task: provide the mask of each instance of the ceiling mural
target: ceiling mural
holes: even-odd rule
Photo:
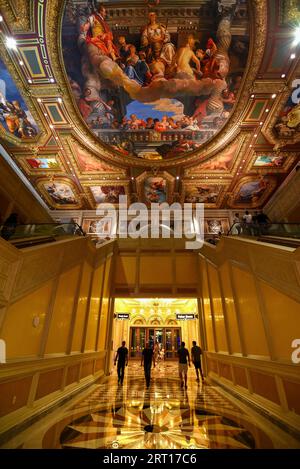
[[[300,141],[300,93],[295,90],[294,89],[292,93],[289,97],[282,110],[279,114],[278,118],[274,127],[274,132],[276,136],[281,139],[286,141],[286,143],[295,143]],[[300,79],[294,79],[299,83],[300,83]]]
[[[189,28],[182,28],[182,10],[174,10],[169,17],[165,9],[145,9],[144,2],[136,2],[137,10],[129,9],[133,2],[122,2],[122,11],[115,8],[120,2],[110,1],[100,5],[86,0],[79,1],[67,0],[62,28],[63,56],[70,88],[77,106],[86,124],[100,140],[116,149],[120,154],[149,159],[162,159],[175,157],[200,148],[220,130],[229,118],[235,103],[247,61],[249,44],[248,13],[246,8],[240,22],[244,30],[244,35],[233,34],[235,16],[246,3],[242,0],[226,3],[231,7],[224,11],[217,8],[217,2],[208,2],[210,10],[199,10],[198,2],[189,2],[189,11],[183,11]],[[183,0],[181,7],[186,6]]]
[[[21,139],[35,137],[38,132],[38,127],[14,82],[10,74],[0,57],[0,126],[6,131]]]
[[[104,9],[99,9],[98,1],[78,0],[32,0],[30,10],[27,0],[18,0],[18,15],[13,0],[0,0],[0,143],[50,208],[57,210],[93,210],[105,203],[117,205],[119,195],[128,195],[128,202],[138,201],[146,203],[203,202],[208,210],[216,210],[206,231],[213,232],[219,229],[223,209],[263,208],[300,160],[300,114],[295,85],[300,76],[299,45],[293,45],[295,17],[288,13],[297,10],[287,6],[288,0],[162,0],[148,3],[143,0],[103,0]],[[89,234],[108,233],[109,227],[96,224],[93,212],[86,212]]]

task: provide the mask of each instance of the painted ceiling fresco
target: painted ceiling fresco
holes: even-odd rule
[[[77,2],[75,8],[72,0],[67,0],[62,29],[63,56],[70,88],[80,113],[89,128],[101,141],[112,146],[119,154],[151,159],[162,159],[174,157],[199,149],[221,129],[229,118],[237,98],[248,56],[249,40],[247,25],[249,20],[247,10],[243,10],[244,14],[240,22],[245,32],[241,36],[234,31],[234,18],[231,11],[222,15],[216,2],[208,2],[210,10],[190,11],[189,28],[182,28],[182,9],[169,17],[163,9],[143,9],[143,15],[134,14],[131,2],[122,2],[123,10],[115,11],[116,2],[111,1],[96,7],[88,0]],[[235,0],[237,11],[246,2]],[[183,7],[188,2],[180,2]],[[212,23],[211,15],[216,19]],[[211,16],[207,19],[208,12]]]
[[[36,136],[38,132],[37,126],[20,93],[15,84],[9,72],[0,57],[0,124],[6,131],[19,138],[30,138]]]
[[[98,2],[85,0],[32,0],[30,10],[27,0],[18,0],[18,15],[15,0],[0,0],[0,144],[20,168],[50,208],[56,210],[94,210],[103,203],[117,204],[119,195],[128,195],[128,202],[141,201],[147,204],[168,202],[191,203],[203,202],[209,210],[243,210],[247,208],[259,209],[265,206],[300,160],[300,62],[299,45],[293,45],[296,17],[300,19],[300,12],[288,8],[289,0],[161,0],[153,2],[142,0],[103,1],[104,9],[99,9]],[[90,233],[108,232],[108,226],[96,226],[93,212],[87,212]],[[221,213],[217,226],[213,217],[207,230],[212,232],[225,224],[226,217]],[[15,39],[11,48],[6,38]]]

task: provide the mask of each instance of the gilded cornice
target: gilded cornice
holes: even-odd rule
[[[5,16],[6,21],[9,24],[12,31],[20,33],[21,32],[29,32],[33,30],[32,26],[33,20],[33,16],[32,12],[33,2],[32,0],[0,0],[0,10]]]

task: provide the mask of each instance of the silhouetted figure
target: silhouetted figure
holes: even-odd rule
[[[182,342],[180,347],[177,352],[178,357],[179,361],[179,375],[181,383],[181,387],[183,387],[185,383],[185,387],[187,390],[187,382],[188,362],[190,367],[191,365],[190,360],[190,356],[188,351],[185,347],[185,342]]]
[[[117,370],[118,374],[118,384],[123,384],[124,376],[125,372],[125,368],[128,364],[128,350],[125,346],[127,342],[123,341],[122,346],[118,348],[116,356],[114,361],[114,365],[116,365],[117,360],[118,362]]]
[[[201,350],[200,346],[197,346],[196,341],[194,341],[192,342],[193,346],[191,350],[192,361],[195,367],[195,369],[197,377],[197,381],[199,381],[199,369],[201,376],[203,382],[204,380],[204,378],[201,365],[201,360],[202,348]]]
[[[3,225],[1,231],[1,237],[5,239],[5,240],[9,240],[11,236],[15,233],[18,222],[18,216],[16,213],[12,213],[6,220]]]
[[[144,366],[144,371],[147,389],[150,385],[151,375],[151,371],[152,361],[155,368],[155,362],[153,350],[149,345],[149,343],[147,343],[142,353],[141,366],[145,365]]]

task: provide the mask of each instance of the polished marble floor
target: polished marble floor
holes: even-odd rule
[[[193,368],[189,368],[187,389],[181,389],[179,380],[176,363],[164,362],[153,370],[150,388],[146,388],[142,369],[137,362],[132,362],[127,369],[123,386],[117,384],[116,370],[109,376],[55,410],[43,418],[2,446],[8,448],[54,448],[71,449],[75,448],[168,449],[243,449],[266,448],[300,448],[300,442],[284,432],[264,417],[217,386],[211,385],[207,381],[198,383]]]

